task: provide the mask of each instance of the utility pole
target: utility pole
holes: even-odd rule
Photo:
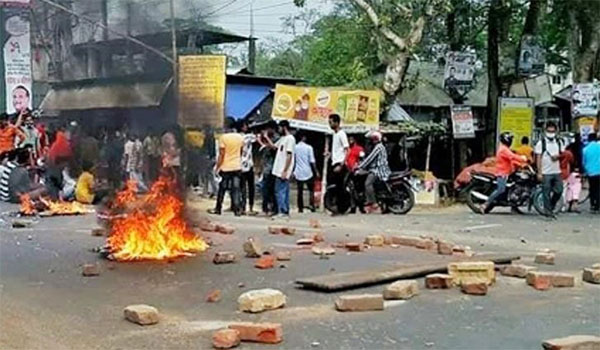
[[[127,28],[126,28],[128,37],[132,35],[132,15],[133,17],[132,9],[133,5],[131,1],[128,1],[126,5],[126,12],[127,16],[126,21]],[[132,49],[131,44],[128,40],[127,43],[127,49],[126,47],[127,53],[127,71],[130,75],[134,70],[134,66]]]
[[[254,37],[254,25],[253,4],[253,0],[250,5],[250,36],[248,58],[248,70],[254,74],[256,70],[256,41]]]
[[[170,0],[170,11],[171,25],[172,47],[172,58],[173,80],[173,85],[175,90],[175,96],[177,96],[178,82],[178,75],[177,40],[175,22],[175,17],[174,0]]]
[[[102,39],[105,44],[109,40],[108,21],[108,0],[101,0],[101,10],[103,30],[102,33]],[[101,56],[102,58],[102,77],[108,77],[112,68],[112,57],[110,52],[110,48],[105,49],[107,50],[102,50]]]

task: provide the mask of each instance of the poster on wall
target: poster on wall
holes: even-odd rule
[[[466,139],[475,137],[475,133],[474,120],[471,106],[457,105],[452,105],[451,108],[451,114],[453,129],[453,135],[455,139]]]
[[[544,73],[545,63],[545,55],[544,50],[537,37],[530,35],[524,35],[522,40],[518,66],[518,71],[519,75],[524,76],[538,75]]]
[[[471,53],[457,52],[449,52],[446,56],[446,62],[443,86],[446,91],[455,90],[461,94],[466,94],[472,88],[476,62],[476,55]]]
[[[30,30],[30,13],[29,9],[22,7],[5,7],[0,8],[2,14],[3,24],[1,36],[3,49],[2,58],[4,78],[4,96],[5,104],[3,107],[8,115],[14,115],[19,113],[24,110],[32,109],[32,89],[31,53]]]
[[[572,112],[574,117],[585,116],[595,116],[598,114],[598,110],[600,87],[600,83],[581,83],[573,85],[572,94]]]
[[[0,0],[0,6],[29,6],[31,1],[32,0]]]
[[[526,136],[532,139],[535,113],[534,112],[534,100],[531,98],[509,98],[501,97],[499,100],[498,128],[497,133],[498,137],[502,132],[511,132],[514,136],[514,140],[512,146],[515,150],[520,144],[521,139]]]
[[[179,81],[178,85],[179,93],[179,110],[178,121],[179,125],[185,128],[202,128],[209,126],[216,128],[221,128],[224,122],[224,118],[226,87],[226,56],[222,55],[188,55],[190,56],[179,56]]]
[[[597,130],[598,126],[598,119],[595,117],[581,117],[577,119],[578,130],[580,134],[581,138],[581,142],[585,145],[587,145],[589,135],[593,133]]]
[[[276,89],[272,117],[279,120],[284,119],[289,120],[292,126],[303,129],[316,131],[331,132],[328,123],[328,116],[335,113],[339,114],[342,120],[342,128],[349,132],[359,132],[379,128],[380,98],[380,92],[376,90],[347,90],[336,88],[304,87],[277,84]]]

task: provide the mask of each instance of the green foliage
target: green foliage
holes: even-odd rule
[[[387,132],[392,130],[410,136],[416,136],[423,137],[427,136],[438,137],[447,134],[447,128],[444,123],[410,121],[412,122],[401,122],[397,124],[391,124],[386,127]]]

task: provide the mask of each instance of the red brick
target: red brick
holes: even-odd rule
[[[538,290],[547,290],[552,288],[552,282],[551,275],[547,273],[543,273],[538,271],[532,271],[527,274],[526,278],[527,284]]]
[[[421,239],[417,242],[416,247],[416,248],[420,249],[429,250],[435,250],[437,249],[437,245],[434,240],[429,239],[425,238],[427,239]]]
[[[275,257],[271,255],[267,255],[262,257],[256,261],[254,266],[257,268],[262,269],[269,269],[274,267],[275,261]]]
[[[527,276],[527,273],[533,271],[537,270],[537,267],[524,265],[522,264],[509,264],[511,265],[501,266],[500,269],[500,273],[505,276],[509,276],[513,277],[524,278]]]
[[[216,231],[223,234],[233,234],[235,230],[235,227],[225,224],[216,224]]]
[[[341,311],[367,311],[384,310],[384,302],[382,294],[361,294],[359,295],[343,295],[337,298],[335,302],[336,310]]]
[[[223,264],[234,263],[236,260],[236,256],[234,252],[224,251],[222,252],[216,252],[213,259],[213,263],[216,264]]]
[[[282,227],[281,231],[283,234],[290,235],[294,235],[296,232],[296,228],[290,227]]]
[[[431,274],[426,276],[425,281],[425,287],[429,289],[446,289],[451,288],[452,284],[452,277],[447,274]]]
[[[311,238],[312,238],[315,243],[318,243],[323,242],[326,240],[321,232],[317,232],[313,234]]]
[[[217,349],[228,349],[236,347],[240,344],[240,331],[233,329],[222,329],[215,332],[212,337],[213,347]]]
[[[229,325],[229,329],[234,329],[238,331],[240,339],[244,341],[273,344],[280,343],[283,339],[283,333],[281,324],[277,323],[261,323],[241,322]]]
[[[82,275],[86,277],[96,276],[100,275],[100,270],[98,265],[96,264],[84,264],[82,268]]]
[[[221,291],[217,289],[218,290],[214,290],[209,293],[206,298],[206,302],[213,303],[220,301],[221,297]]]
[[[416,237],[407,236],[403,236],[399,235],[400,236],[392,236],[391,239],[391,243],[405,246],[409,246],[416,247],[417,243],[422,240],[421,239]]]
[[[452,255],[453,251],[454,244],[452,242],[442,241],[444,240],[439,240],[437,250],[438,248],[438,254],[443,255]]]
[[[268,232],[271,234],[281,234],[282,232],[283,227],[281,226],[269,226],[268,228]]]
[[[466,294],[475,295],[486,295],[488,290],[488,287],[486,283],[464,283],[462,284],[461,285],[461,291]]]
[[[588,335],[573,335],[567,337],[561,338],[557,338],[544,341],[542,345],[545,350],[596,350],[600,349],[600,337],[596,336]]]
[[[351,242],[349,242],[345,244],[345,246],[348,251],[355,252],[360,252],[364,250],[364,246],[363,243]]]

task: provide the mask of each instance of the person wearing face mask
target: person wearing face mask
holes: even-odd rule
[[[33,159],[37,159],[40,155],[41,150],[40,143],[40,133],[34,125],[33,117],[30,115],[26,115],[23,126],[22,125],[21,130],[25,136],[21,143],[17,145],[19,149],[30,145],[32,151],[32,155]]]
[[[538,180],[542,182],[543,186],[543,192],[545,216],[554,218],[553,210],[558,202],[561,198],[563,191],[563,183],[561,178],[560,157],[563,148],[561,142],[557,137],[557,125],[551,121],[546,124],[545,134],[541,140],[536,144],[535,150]]]

